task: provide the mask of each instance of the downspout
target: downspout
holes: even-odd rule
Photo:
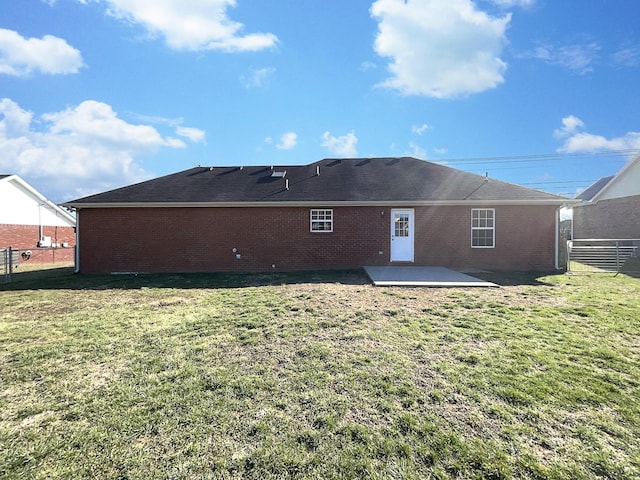
[[[78,274],[80,271],[80,252],[79,248],[80,246],[80,218],[79,209],[76,209],[76,232],[75,257],[75,264],[74,273]]]
[[[555,253],[554,258],[555,262],[555,271],[560,270],[559,261],[559,252],[560,230],[560,211],[562,207],[558,207],[555,212]]]
[[[40,246],[40,242],[42,242],[43,238],[43,234],[42,213],[42,208],[45,204],[38,204],[38,215],[39,233],[38,246]]]

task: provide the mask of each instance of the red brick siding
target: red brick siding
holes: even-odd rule
[[[131,272],[263,271],[275,270],[341,269],[390,264],[390,208],[370,207],[334,207],[334,232],[310,233],[310,208],[162,208],[80,209],[80,270],[84,273]],[[496,207],[496,249],[471,249],[470,244],[470,223],[471,207],[415,207],[415,264],[502,270],[531,270],[548,271],[554,268],[555,207]],[[242,256],[236,260],[233,248]]]
[[[573,234],[575,239],[600,238],[640,238],[640,196],[634,196],[615,199],[603,200],[593,204],[575,207],[573,213]]]
[[[454,207],[416,208],[416,222],[415,257],[416,263],[426,265],[437,265],[455,268],[475,268],[491,270],[517,270],[550,271],[554,269],[555,241],[555,206],[495,206],[495,248],[471,248],[471,207]]]
[[[67,262],[74,260],[75,230],[73,227],[50,226],[42,226],[42,232],[43,236],[51,237],[52,244],[57,243],[61,245],[66,242],[69,246],[65,248],[40,248],[37,246],[40,239],[40,227],[36,225],[16,225],[0,224],[0,248],[10,247],[21,250],[31,250],[32,254],[29,260],[20,260],[24,262],[35,263],[44,263]]]

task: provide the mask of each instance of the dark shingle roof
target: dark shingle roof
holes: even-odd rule
[[[69,206],[87,206],[103,204],[185,203],[307,202],[366,202],[493,201],[563,202],[565,198],[473,174],[437,164],[408,157],[392,158],[325,159],[308,165],[294,166],[198,167],[133,185],[67,202]],[[271,175],[286,170],[284,178]]]
[[[616,176],[614,175],[610,175],[599,179],[578,195],[575,198],[586,201],[590,201],[596,195]]]

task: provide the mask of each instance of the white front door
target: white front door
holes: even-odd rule
[[[391,210],[391,261],[400,261],[413,262],[414,258],[414,211],[411,209],[406,209],[402,210]]]

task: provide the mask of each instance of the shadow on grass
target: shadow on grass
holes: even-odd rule
[[[195,289],[200,288],[234,288],[309,283],[336,283],[354,285],[371,284],[363,270],[316,271],[265,273],[214,273],[140,274],[96,275],[74,274],[72,268],[60,268],[13,274],[13,282],[0,285],[0,291],[37,290],[89,290],[159,288]]]
[[[202,288],[235,288],[292,284],[313,283],[319,284],[336,283],[347,285],[370,285],[371,281],[363,270],[308,271],[267,273],[187,273],[96,275],[74,274],[72,267],[35,271],[21,272],[13,275],[13,282],[0,285],[0,291],[39,290],[89,290],[159,288],[193,289]],[[481,272],[473,275],[501,286],[516,286],[520,285],[545,286],[550,284],[540,280],[540,273],[530,272]]]
[[[564,273],[553,272],[548,274],[537,272],[479,272],[472,275],[478,278],[494,283],[500,286],[548,286],[552,284],[550,283],[542,281],[541,278],[554,275],[564,275]]]

